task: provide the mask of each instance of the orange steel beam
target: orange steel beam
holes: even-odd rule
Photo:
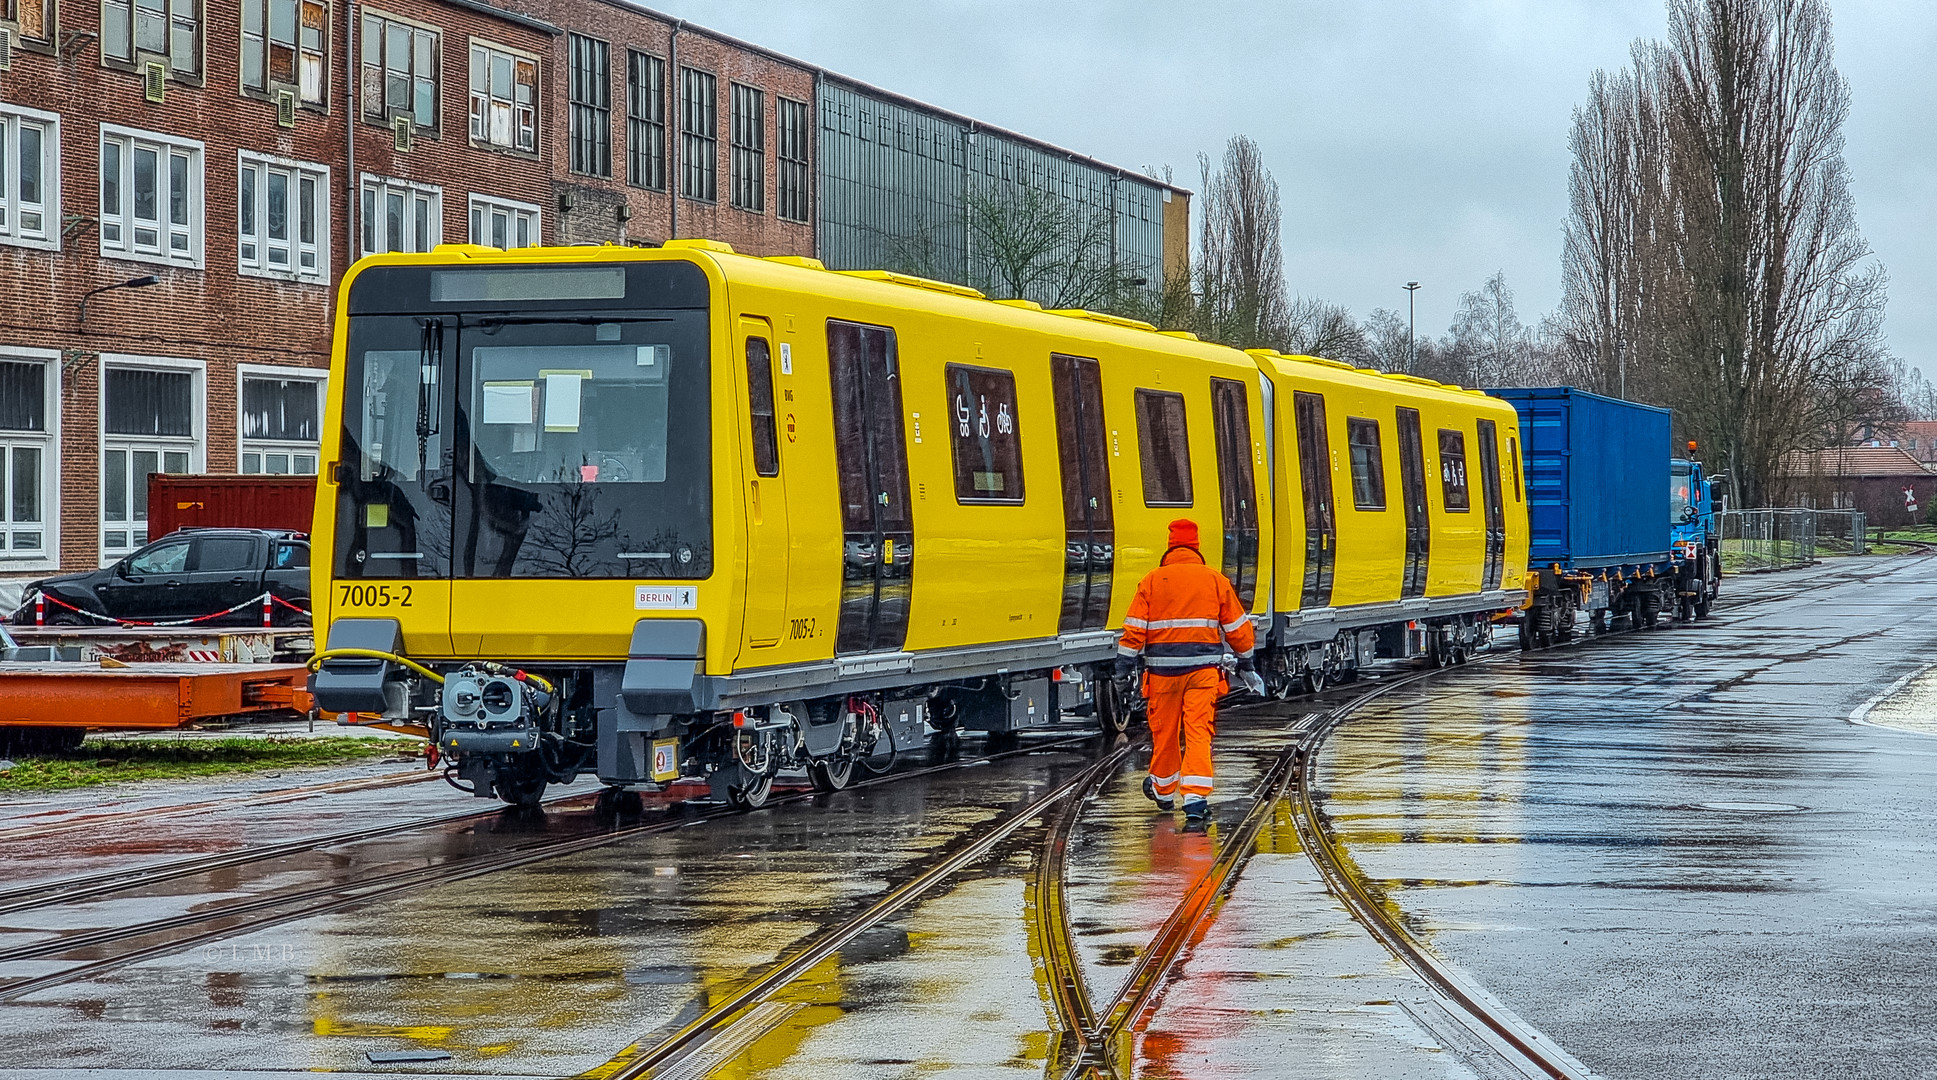
[[[312,703],[306,688],[307,670],[301,665],[224,664],[156,664],[104,669],[82,664],[0,663],[0,726],[53,726],[104,729],[172,729],[203,719],[282,709],[310,710]]]

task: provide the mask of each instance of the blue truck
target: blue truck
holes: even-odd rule
[[[1713,484],[1716,479],[1706,475],[1699,461],[1688,458],[1676,458],[1671,461],[1670,497],[1671,543],[1680,565],[1678,588],[1683,620],[1705,617],[1719,592],[1721,576],[1721,565]],[[1696,446],[1692,441],[1689,445],[1691,453]]]
[[[1636,628],[1657,628],[1664,610],[1672,617],[1682,612],[1683,566],[1671,532],[1680,511],[1671,509],[1671,491],[1661,482],[1672,475],[1670,411],[1611,398],[1568,387],[1495,389],[1487,392],[1512,404],[1519,415],[1530,528],[1529,605],[1521,612],[1520,635],[1523,648],[1542,647],[1573,638],[1578,613],[1586,612],[1594,632],[1605,632],[1615,620],[1625,619]]]

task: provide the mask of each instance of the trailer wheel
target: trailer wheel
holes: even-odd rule
[[[1520,647],[1523,652],[1531,651],[1534,646],[1531,624],[1531,613],[1524,615],[1518,625],[1518,634]]]

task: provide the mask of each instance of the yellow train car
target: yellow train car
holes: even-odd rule
[[[1372,654],[1453,656],[1479,639],[1525,563],[1525,512],[1517,482],[1503,495],[1513,409],[1482,395],[1305,358],[1239,352],[1111,316],[987,300],[973,290],[882,272],[829,272],[810,259],[748,257],[696,239],[654,248],[495,249],[463,246],[362,260],[343,280],[314,534],[320,706],[426,723],[458,782],[517,803],[589,771],[615,791],[699,775],[742,804],[763,801],[778,770],[804,767],[822,788],[844,787],[869,759],[958,727],[1008,733],[1077,709],[1122,722],[1108,670],[1122,613],[1176,516],[1199,521],[1207,561],[1228,574],[1265,635],[1273,689],[1345,674]]]

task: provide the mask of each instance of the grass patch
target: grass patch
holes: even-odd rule
[[[420,744],[385,739],[335,738],[245,738],[124,741],[91,740],[68,754],[23,756],[13,759],[13,768],[0,773],[0,792],[39,791],[79,788],[106,783],[158,779],[187,779],[350,763],[420,752]]]

